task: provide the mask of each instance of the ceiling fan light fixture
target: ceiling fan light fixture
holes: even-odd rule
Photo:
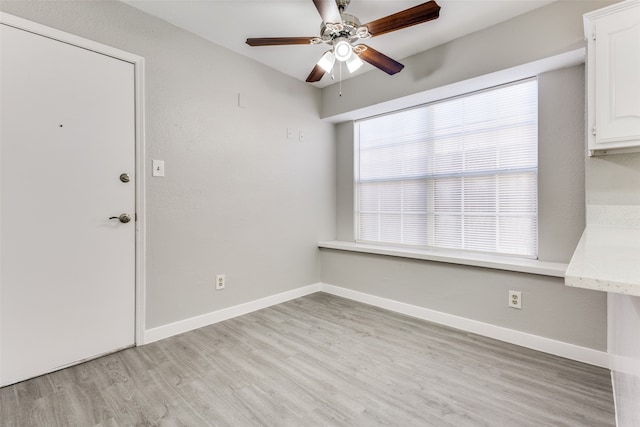
[[[246,43],[251,46],[304,45],[326,44],[330,46],[330,51],[324,53],[305,81],[311,84],[320,81],[327,72],[332,73],[336,60],[340,62],[339,72],[342,72],[341,62],[345,62],[349,71],[353,73],[363,65],[363,60],[389,75],[393,75],[401,71],[404,65],[370,47],[357,43],[362,40],[421,24],[438,18],[440,14],[440,7],[435,0],[427,0],[426,2],[364,24],[355,16],[344,12],[352,0],[311,0],[321,17],[320,32],[319,37],[277,37],[247,38]]]
[[[347,67],[350,73],[353,73],[363,65],[363,61],[355,54],[352,54],[351,56],[346,62]]]
[[[348,60],[352,54],[352,47],[350,43],[343,38],[335,43],[333,51],[336,59],[343,62]]]
[[[335,56],[332,51],[328,51],[323,54],[323,55],[318,62],[317,65],[327,72],[331,72],[333,68],[335,61]]]

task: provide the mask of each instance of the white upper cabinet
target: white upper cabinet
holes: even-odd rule
[[[584,15],[585,33],[588,43],[587,69],[588,107],[588,147],[591,155],[624,152],[640,151],[640,0],[628,0]]]

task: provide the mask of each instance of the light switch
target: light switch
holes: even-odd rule
[[[162,160],[153,160],[152,163],[152,176],[157,177],[164,177],[165,175],[165,168],[164,161]]]

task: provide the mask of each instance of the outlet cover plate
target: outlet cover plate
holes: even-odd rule
[[[217,290],[221,290],[225,289],[226,280],[225,279],[225,275],[223,274],[218,274],[220,275],[216,275],[216,279],[215,288]]]
[[[518,309],[522,309],[522,295],[520,291],[517,291],[509,290],[509,297],[508,306],[512,308]]]

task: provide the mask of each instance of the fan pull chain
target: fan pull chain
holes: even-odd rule
[[[339,65],[339,97],[342,97],[342,62],[340,62]]]

